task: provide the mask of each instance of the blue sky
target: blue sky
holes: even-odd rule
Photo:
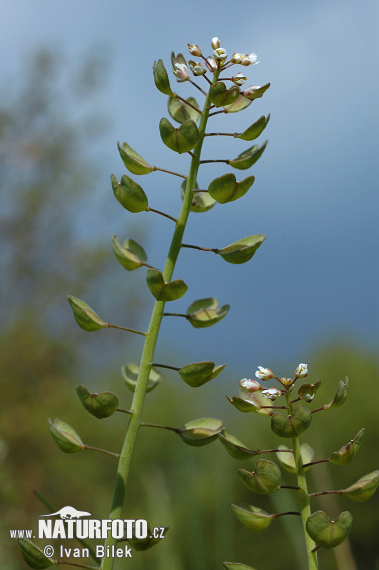
[[[183,251],[174,276],[185,280],[190,288],[185,297],[171,306],[182,312],[197,298],[213,296],[232,306],[229,315],[218,326],[197,331],[181,319],[163,324],[163,339],[196,360],[225,358],[253,372],[258,364],[266,366],[282,358],[306,362],[314,344],[336,336],[347,336],[372,347],[378,338],[378,191],[377,34],[378,14],[374,0],[359,3],[348,0],[237,2],[216,1],[166,2],[101,0],[3,0],[0,25],[1,73],[15,82],[27,54],[42,46],[53,46],[66,54],[73,64],[92,49],[102,49],[111,62],[111,73],[96,105],[111,121],[102,149],[97,149],[104,194],[97,197],[98,203],[109,202],[106,219],[99,226],[99,239],[106,241],[115,231],[124,239],[125,216],[109,193],[109,175],[125,173],[114,143],[125,140],[151,163],[186,173],[189,157],[175,155],[161,143],[158,130],[159,119],[167,114],[165,97],[155,89],[152,77],[152,61],[162,58],[170,70],[170,51],[186,53],[186,42],[197,43],[207,54],[212,36],[218,36],[227,52],[258,53],[259,65],[243,69],[249,76],[248,85],[272,84],[268,92],[241,114],[215,118],[212,128],[232,132],[244,130],[261,115],[271,113],[271,120],[261,140],[270,139],[265,154],[249,172],[257,177],[254,186],[241,200],[192,217],[184,241],[208,247],[222,247],[244,236],[264,232],[268,239],[247,265],[231,266],[212,254]],[[137,178],[149,196],[151,206],[176,214],[180,206],[176,181],[157,173]],[[163,264],[170,237],[171,223],[155,218],[145,245],[153,265]],[[204,158],[233,158],[250,144],[227,137],[216,141],[214,136],[204,149]],[[228,169],[211,165],[200,172],[199,183],[202,188]],[[177,84],[172,76],[172,84],[182,94],[196,96],[189,85]]]

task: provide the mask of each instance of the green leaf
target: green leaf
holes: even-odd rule
[[[244,196],[253,184],[255,179],[253,175],[239,182],[236,181],[236,176],[232,173],[228,173],[213,180],[208,187],[208,194],[218,202],[222,204],[236,200]]]
[[[124,174],[121,179],[121,183],[118,183],[117,178],[113,175],[111,175],[111,182],[114,195],[120,204],[127,210],[133,213],[139,213],[148,209],[148,199],[142,187]]]
[[[194,420],[187,423],[179,430],[179,434],[182,440],[189,445],[199,447],[210,443],[216,439],[223,426],[223,421],[218,419],[210,418],[203,418]]]
[[[251,473],[245,470],[241,469],[238,471],[238,475],[243,482],[249,489],[258,494],[268,495],[274,493],[280,486],[281,475],[280,470],[274,462],[264,459],[257,460],[255,467],[255,471]]]
[[[291,438],[299,436],[302,433],[311,425],[312,417],[310,410],[299,403],[290,417],[279,412],[274,413],[271,418],[271,428],[274,433],[280,437],[287,438]]]
[[[56,564],[55,560],[51,558],[47,558],[39,547],[29,539],[18,539],[18,543],[21,549],[22,555],[25,561],[31,568],[36,569],[44,569],[52,566]]]
[[[233,458],[241,460],[247,459],[257,454],[257,451],[252,450],[243,445],[237,438],[223,429],[218,435],[219,439],[226,450]]]
[[[189,306],[187,312],[187,317],[190,323],[196,328],[203,328],[211,326],[217,323],[226,315],[230,308],[230,305],[225,305],[218,309],[218,301],[214,298],[204,298],[196,301]]]
[[[215,378],[224,369],[225,365],[221,365],[215,366],[214,362],[208,361],[203,361],[189,364],[181,368],[178,372],[183,381],[187,384],[192,387],[199,387]]]
[[[188,289],[188,287],[183,280],[176,280],[169,282],[165,282],[163,276],[162,272],[156,269],[148,269],[147,271],[146,278],[147,284],[152,294],[157,301],[173,301],[182,297]]]
[[[227,105],[224,105],[224,109],[229,113],[239,112],[239,111],[243,110],[248,107],[251,103],[252,102],[241,94],[240,94],[237,100],[231,104]]]
[[[347,537],[351,531],[353,519],[351,514],[347,511],[340,514],[336,521],[331,521],[326,513],[320,510],[312,514],[306,521],[306,529],[308,534],[317,545],[327,549],[334,548],[343,542]]]
[[[356,502],[363,502],[368,500],[375,492],[379,485],[379,469],[373,472],[360,478],[357,482],[346,489],[342,493],[348,497],[348,498]]]
[[[276,453],[278,459],[283,468],[284,468],[291,473],[296,474],[296,467],[293,452],[289,452],[287,447],[283,445],[279,445],[278,449],[281,450]],[[314,451],[306,442],[300,445],[302,459],[302,463],[305,464],[312,462],[314,457]],[[306,471],[311,467],[306,467],[305,470]]]
[[[196,191],[192,191],[193,198],[192,199],[191,210],[189,211],[199,213],[207,211],[213,207],[217,202],[209,196],[208,192],[201,191],[197,192]],[[186,180],[184,180],[181,186],[181,196],[183,201],[186,187]],[[196,189],[198,186],[196,183]]]
[[[241,239],[215,252],[222,257],[227,262],[235,264],[241,264],[250,260],[266,238],[266,235],[262,234],[256,234],[258,235],[249,236]]]
[[[342,405],[345,401],[347,396],[348,382],[348,377],[346,376],[344,380],[345,381],[340,381],[338,386],[337,391],[333,399],[329,404],[325,405],[324,404],[324,409],[329,409],[333,407],[338,407]]]
[[[264,86],[255,88],[249,95],[244,95],[247,90],[247,89],[243,92],[243,96],[252,102],[254,99],[261,98],[266,90],[270,87],[270,83],[269,83],[265,85]]]
[[[171,117],[177,122],[181,124],[187,120],[191,120],[196,123],[200,118],[201,114],[191,107],[176,97],[170,97],[168,101],[168,110]],[[197,101],[193,97],[189,97],[186,101],[197,108],[199,108]]]
[[[224,562],[223,565],[225,570],[255,570],[254,568],[241,563],[228,562]]]
[[[232,504],[231,507],[234,513],[240,522],[245,526],[251,530],[258,532],[263,530],[267,528],[272,522],[273,516],[269,514],[261,509],[253,506],[242,503],[238,506]]]
[[[347,465],[354,457],[357,453],[361,445],[363,438],[365,430],[366,429],[362,428],[355,437],[355,438],[348,443],[344,446],[337,452],[332,453],[329,459],[331,463],[339,465]]]
[[[113,250],[116,257],[120,264],[128,271],[132,271],[144,265],[147,260],[146,254],[142,247],[134,241],[130,239],[125,240],[123,246],[121,246],[116,235],[113,235],[112,240]]]
[[[121,372],[125,382],[126,386],[133,392],[135,391],[138,376],[139,372],[139,368],[138,364],[130,363],[122,367]],[[156,368],[152,367],[149,374],[149,377],[146,391],[149,392],[155,388],[159,384],[161,380],[161,375]]]
[[[268,141],[266,140],[261,146],[255,145],[251,147],[239,155],[234,159],[229,159],[228,164],[237,169],[242,170],[250,168],[254,164],[256,163],[263,153],[267,145]]]
[[[154,61],[153,68],[154,82],[159,91],[160,91],[166,95],[172,95],[172,91],[171,89],[168,75],[164,65],[162,59],[159,59],[158,62]]]
[[[199,141],[200,137],[199,131],[194,121],[188,120],[182,123],[179,128],[175,128],[166,118],[162,118],[159,125],[160,135],[165,145],[172,150],[180,154],[193,150]]]
[[[84,408],[92,415],[99,419],[110,417],[115,412],[119,405],[119,401],[116,395],[111,392],[90,393],[87,388],[80,384],[76,389],[77,394]]]
[[[50,430],[53,438],[57,444],[60,449],[66,453],[74,453],[84,449],[84,445],[81,439],[75,430],[68,424],[60,419],[56,418],[53,423],[49,418]]]
[[[299,389],[298,392],[298,396],[304,400],[304,401],[308,402],[312,401],[314,396],[318,390],[321,385],[321,381],[319,379],[318,381],[311,385],[307,383],[302,385]]]
[[[254,140],[260,136],[260,135],[266,127],[270,119],[270,113],[267,117],[261,116],[260,118],[241,134],[236,137],[246,141],[250,141]]]
[[[126,142],[121,145],[118,141],[118,149],[121,157],[127,169],[131,172],[138,175],[142,175],[147,174],[155,170],[154,166],[150,166],[136,151],[134,151]]]
[[[209,92],[209,96],[212,103],[217,107],[225,106],[230,105],[236,101],[240,95],[240,88],[235,85],[228,90],[223,82],[218,82],[211,86]]]
[[[107,323],[104,322],[86,303],[79,299],[72,296],[68,296],[68,300],[73,311],[75,320],[78,324],[83,330],[91,332],[99,330],[103,328],[107,327]]]

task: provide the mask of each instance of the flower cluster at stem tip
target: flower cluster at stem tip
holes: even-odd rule
[[[211,57],[205,57],[197,44],[187,43],[188,52],[193,56],[202,58],[204,62],[199,61],[189,60],[188,65],[182,61],[176,61],[173,65],[172,71],[178,82],[191,81],[190,76],[190,71],[196,77],[206,75],[207,71],[214,73],[219,70],[223,70],[233,65],[238,64],[245,66],[253,65],[258,63],[256,53],[246,54],[235,52],[229,60],[226,50],[221,47],[221,40],[215,36],[210,43],[213,51]],[[243,73],[239,72],[229,79],[237,86],[241,86],[247,81],[247,77]],[[251,85],[241,94],[247,97],[253,94],[255,90],[260,89],[260,86],[255,86]]]
[[[300,363],[295,370],[295,378],[277,378],[269,368],[258,366],[258,370],[254,373],[257,379],[264,381],[271,379],[276,379],[285,389],[290,389],[297,379],[303,378],[308,375],[308,366],[304,363]],[[257,380],[245,378],[238,382],[243,392],[251,394],[258,391],[261,391],[263,396],[273,401],[278,397],[285,394],[287,392],[274,388],[264,389]]]

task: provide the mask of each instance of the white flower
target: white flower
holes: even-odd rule
[[[220,48],[221,42],[218,37],[214,37],[213,39],[212,37],[211,45],[213,49],[213,50],[217,50],[215,49]]]
[[[262,395],[267,398],[273,401],[278,397],[281,395],[281,391],[276,389],[277,388],[270,388],[266,390],[264,390],[262,391]]]
[[[263,380],[267,380],[273,378],[274,376],[273,372],[270,369],[262,367],[263,366],[258,366],[258,370],[255,372],[255,376],[260,379]]]
[[[187,47],[191,55],[199,57],[202,55],[202,52],[198,45],[189,43],[188,42]]]
[[[231,63],[236,64],[240,64],[242,61],[244,57],[244,55],[237,52],[236,52],[232,55],[231,59]]]
[[[192,75],[199,76],[203,75],[206,73],[206,69],[203,68],[201,62],[195,62],[191,60],[188,62],[192,73],[194,74]]]
[[[178,82],[183,82],[189,79],[189,71],[186,65],[184,64],[179,63],[175,63],[175,64],[172,71],[177,79]]]
[[[214,58],[222,63],[226,60],[227,56],[227,53],[225,49],[221,48],[216,48],[218,49],[214,49],[213,54]]]
[[[247,66],[252,65],[258,63],[257,60],[257,55],[254,53],[249,54],[251,55],[245,54],[243,57],[242,62],[241,60],[241,65]]]
[[[308,373],[308,369],[307,364],[301,363],[300,363],[298,367],[295,370],[295,374],[296,378],[302,378],[306,377]]]
[[[250,392],[254,392],[260,390],[261,386],[260,385],[256,380],[245,378],[238,382],[238,383],[243,389],[248,391]]]
[[[234,83],[239,86],[243,85],[243,83],[245,83],[247,79],[247,77],[245,76],[240,72],[231,78]]]
[[[207,57],[206,64],[207,66],[210,71],[213,72],[217,71],[217,64],[215,59],[211,57],[209,57],[208,59]]]

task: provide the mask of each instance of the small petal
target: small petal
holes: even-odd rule
[[[212,40],[211,45],[214,50],[220,48],[221,42],[218,37],[214,37]]]
[[[189,51],[191,55],[198,57],[202,56],[202,52],[198,45],[188,43],[187,45],[188,51]]]
[[[237,52],[236,52],[232,55],[231,62],[231,63],[236,64],[240,64],[245,56],[244,55]]]
[[[281,391],[274,388],[268,388],[270,389],[264,390],[262,391],[262,395],[267,398],[273,401],[278,397],[281,395]]]
[[[273,372],[270,369],[262,367],[263,366],[258,366],[258,370],[255,372],[255,376],[260,379],[263,380],[267,380],[273,378],[274,376]]]
[[[247,66],[252,65],[258,63],[257,60],[257,55],[254,53],[249,54],[251,55],[245,54],[243,57],[242,62],[241,60],[241,65]]]
[[[202,66],[201,62],[195,62],[191,60],[188,62],[192,73],[193,73],[194,76],[200,76],[205,74],[206,73],[206,69],[202,67]]]
[[[210,71],[213,72],[217,71],[217,63],[215,59],[211,57],[209,57],[208,59],[207,57],[206,64],[207,66]]]
[[[178,82],[183,82],[188,80],[189,78],[189,71],[186,65],[185,64],[175,63],[173,70],[172,70]]]
[[[261,389],[261,385],[255,380],[245,378],[238,382],[238,383],[243,389],[248,391],[249,392],[253,392],[257,391]]]
[[[256,86],[250,85],[252,86],[247,87],[242,93],[243,96],[247,98],[248,98],[253,95],[256,90],[260,89],[260,86]]]
[[[221,48],[216,48],[218,49],[214,49],[213,54],[214,58],[218,61],[222,63],[226,60],[227,56],[227,53],[225,49]]]
[[[240,72],[231,78],[233,82],[234,83],[239,86],[243,85],[246,82],[247,78],[246,76],[245,76]]]
[[[295,374],[296,378],[303,378],[307,376],[308,374],[308,369],[307,364],[301,363],[300,363],[298,367],[295,370]]]

